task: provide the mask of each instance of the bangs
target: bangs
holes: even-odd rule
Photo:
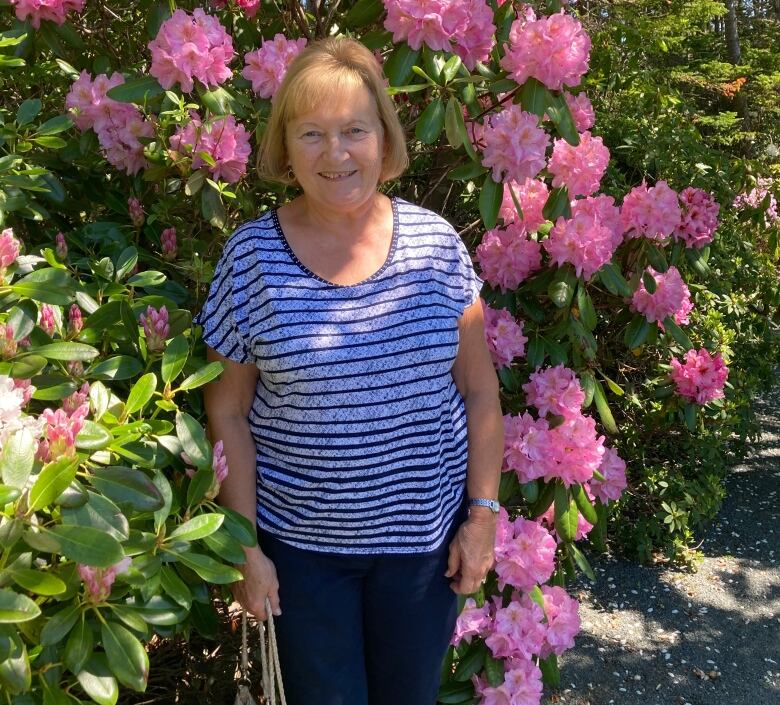
[[[343,100],[345,94],[352,89],[366,86],[365,82],[359,71],[344,66],[324,67],[312,66],[309,71],[300,72],[295,83],[291,85],[288,93],[282,122],[286,124],[303,114],[314,112],[321,106],[339,100]]]

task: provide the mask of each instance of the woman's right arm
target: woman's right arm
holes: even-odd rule
[[[208,347],[207,360],[223,362],[224,371],[218,380],[207,385],[204,391],[204,397],[211,443],[222,440],[229,469],[228,475],[222,482],[218,498],[221,505],[239,512],[255,525],[257,520],[256,503],[256,447],[250,431],[248,418],[257,385],[260,370],[253,364],[241,364],[232,361]],[[247,610],[261,620],[266,620],[265,597],[269,597],[273,615],[281,614],[278,590],[279,586],[274,565],[262,552],[259,546],[245,548],[246,562],[239,567],[245,580],[232,584],[234,598]]]

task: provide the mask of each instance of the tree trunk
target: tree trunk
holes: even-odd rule
[[[735,0],[727,0],[725,2],[728,12],[725,18],[726,41],[729,60],[730,63],[737,65],[741,63],[741,52],[738,33]]]

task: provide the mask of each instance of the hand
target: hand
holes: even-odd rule
[[[492,516],[471,515],[459,528],[449,547],[448,569],[444,576],[454,578],[450,585],[455,593],[466,595],[476,592],[494,563],[494,547],[496,528],[496,519]]]
[[[245,609],[259,619],[265,621],[267,617],[265,603],[265,598],[269,597],[272,614],[276,616],[281,615],[279,596],[279,585],[274,564],[258,547],[246,553],[246,562],[242,565],[237,567],[244,576],[243,580],[232,583],[231,590],[234,597]]]

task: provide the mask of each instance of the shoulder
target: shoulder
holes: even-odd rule
[[[447,240],[453,237],[458,237],[457,232],[449,221],[434,211],[412,203],[400,198],[396,197],[399,225],[399,230],[411,232],[423,232]]]
[[[239,225],[236,229],[228,238],[224,245],[222,257],[226,260],[230,260],[247,252],[256,250],[259,242],[272,239],[275,231],[274,209],[269,209],[257,218]]]

